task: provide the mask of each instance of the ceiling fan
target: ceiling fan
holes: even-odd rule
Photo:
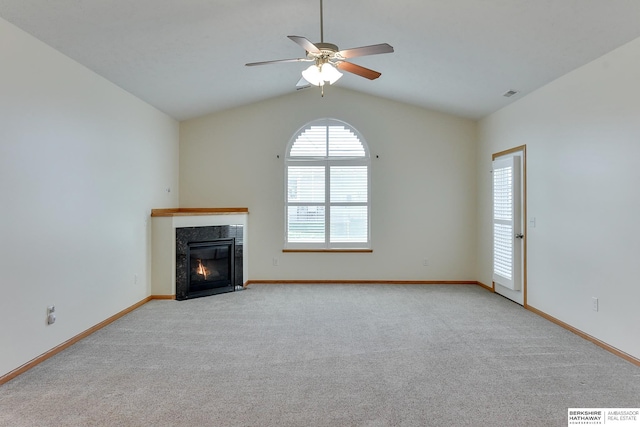
[[[325,82],[332,84],[338,80],[342,75],[339,70],[349,72],[371,80],[377,79],[382,73],[354,64],[346,60],[362,56],[395,52],[393,47],[386,43],[341,50],[334,44],[324,42],[323,21],[323,0],[320,0],[320,35],[321,40],[318,44],[310,42],[307,38],[299,36],[287,36],[293,41],[306,50],[306,56],[302,58],[297,58],[248,63],[245,66],[254,66],[290,62],[314,62],[311,66],[302,72],[302,77],[296,86],[299,90],[313,85],[323,88]]]

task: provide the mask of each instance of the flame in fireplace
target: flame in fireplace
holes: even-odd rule
[[[198,264],[197,268],[196,273],[203,276],[205,280],[207,279],[208,271],[202,264],[202,263],[201,259],[199,259],[197,260]]]

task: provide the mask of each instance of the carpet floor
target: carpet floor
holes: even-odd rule
[[[499,296],[472,285],[252,285],[248,290],[185,301],[153,300],[0,387],[0,426],[492,426],[567,426],[567,408],[640,407],[640,368],[614,355]]]

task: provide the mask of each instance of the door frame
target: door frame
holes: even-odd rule
[[[527,208],[527,161],[526,144],[492,154],[492,162],[501,157],[511,154],[522,153],[521,177],[522,195],[521,193],[522,203],[522,227],[524,236],[522,240],[522,281],[523,303],[523,307],[528,308],[527,295],[527,251],[528,231]],[[496,291],[496,286],[495,281],[492,280],[492,289],[495,294]],[[492,252],[493,254],[493,236],[492,238]]]

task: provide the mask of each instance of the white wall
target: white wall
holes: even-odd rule
[[[150,291],[150,224],[148,219],[151,208],[177,206],[177,187],[178,123],[3,20],[0,20],[0,185],[0,319],[0,375],[5,374],[72,337],[148,296]],[[57,307],[57,323],[46,327],[46,307],[51,304]],[[169,186],[175,190],[171,194],[165,191]]]
[[[640,261],[640,201],[638,160],[640,156],[640,44],[638,39],[565,76],[481,121],[479,128],[478,169],[479,203],[478,280],[491,284],[490,162],[492,153],[523,144],[527,144],[528,170],[528,217],[536,217],[536,228],[528,227],[528,304],[640,359]],[[599,298],[599,312],[592,311],[592,297]]]
[[[249,280],[475,280],[476,209],[475,162],[476,123],[471,121],[334,87],[328,87],[322,99],[318,89],[310,89],[270,100],[181,123],[180,146],[180,207],[249,207],[250,248]],[[282,253],[284,234],[284,177],[283,160],[287,144],[294,133],[306,123],[321,117],[331,117],[346,121],[356,128],[368,142],[372,155],[372,231],[373,253]],[[430,266],[422,266],[422,258],[429,258]],[[279,266],[272,266],[272,258],[279,258]]]

